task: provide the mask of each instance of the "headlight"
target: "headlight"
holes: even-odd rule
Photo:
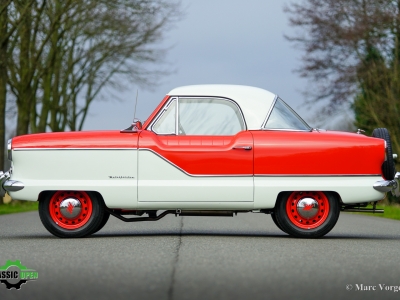
[[[9,138],[7,147],[8,153],[8,160],[12,161],[12,139],[10,139]]]

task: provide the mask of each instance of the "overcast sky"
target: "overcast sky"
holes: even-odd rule
[[[299,66],[302,53],[295,49],[292,44],[284,39],[284,34],[293,35],[294,29],[288,26],[288,15],[283,12],[284,4],[289,1],[255,0],[242,1],[236,0],[182,0],[185,16],[166,35],[161,47],[168,47],[173,46],[167,55],[166,60],[176,72],[163,78],[159,85],[154,86],[152,91],[146,90],[132,83],[127,83],[128,89],[118,96],[125,101],[119,101],[111,97],[106,97],[107,101],[99,101],[94,104],[86,121],[84,129],[120,129],[125,128],[129,125],[133,118],[134,101],[137,89],[139,89],[139,98],[136,116],[144,121],[168,92],[178,86],[197,84],[237,84],[254,86],[263,88],[279,95],[301,115],[312,126],[312,115],[302,108],[303,98],[301,92],[306,86],[306,81],[292,71]]]

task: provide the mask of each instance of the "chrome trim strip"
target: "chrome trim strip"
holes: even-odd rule
[[[147,148],[141,148],[138,150],[143,151],[148,151],[153,153],[165,161],[173,166],[180,171],[187,175],[191,177],[253,177],[253,174],[249,175],[250,174],[240,174],[230,175],[226,174],[220,175],[213,175],[207,174],[203,175],[197,175],[191,174],[187,172],[178,166],[161,155],[155,151],[151,149]]]
[[[13,192],[15,192],[23,189],[24,188],[24,184],[22,182],[13,180],[6,180],[8,181],[4,182],[3,187],[6,191]]]
[[[60,150],[138,150],[138,148],[14,148],[14,151],[40,151],[45,150],[43,151]]]
[[[253,176],[256,177],[373,177],[380,177],[381,179],[382,175],[380,174],[350,174],[352,175],[346,174],[327,174],[323,175],[315,174],[295,174],[297,175],[291,174],[269,174],[267,175],[257,174]]]
[[[307,130],[291,129],[269,129],[263,128],[260,130],[267,131],[286,131],[301,132],[312,132],[312,130]]]

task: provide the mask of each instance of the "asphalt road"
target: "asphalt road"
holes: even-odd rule
[[[109,222],[101,231],[89,238],[81,239],[60,239],[52,236],[44,229],[36,212],[0,216],[0,267],[8,260],[20,260],[23,265],[39,272],[39,279],[22,285],[21,290],[7,290],[4,284],[0,284],[0,299],[147,299],[310,299],[400,299],[400,292],[381,290],[379,284],[400,288],[400,222],[361,215],[342,214],[334,230],[324,238],[316,240],[306,240],[291,238],[277,229],[268,215],[256,214],[242,214],[235,217],[176,217],[170,215],[157,222],[125,223],[111,217]],[[375,286],[376,290],[364,291],[356,289],[362,286]],[[351,290],[346,289],[346,285],[353,285]]]

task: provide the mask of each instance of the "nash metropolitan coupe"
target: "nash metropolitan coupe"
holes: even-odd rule
[[[396,173],[389,133],[385,128],[374,129],[373,137],[364,136],[360,130],[356,133],[335,132],[311,128],[278,96],[265,90],[252,87],[228,85],[197,85],[172,89],[143,124],[136,119],[130,128],[119,131],[94,131],[32,134],[14,137],[8,144],[8,157],[13,165],[8,172],[0,173],[1,194],[8,192],[13,199],[39,201],[39,213],[42,223],[49,232],[58,237],[84,237],[99,231],[106,223],[111,215],[127,222],[156,221],[169,214],[180,216],[228,216],[248,212],[270,214],[274,222],[281,230],[294,237],[316,238],[324,236],[336,225],[340,211],[379,211],[366,208],[368,203],[376,204],[388,192],[400,197],[399,185],[400,173]]]

